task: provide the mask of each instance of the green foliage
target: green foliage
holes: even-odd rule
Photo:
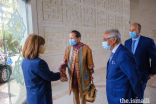
[[[4,28],[3,28],[4,30],[2,34],[2,24],[0,24],[0,46],[3,51],[4,49],[4,43],[6,43],[6,47],[7,51],[11,51],[15,52],[15,50],[18,50],[20,53],[22,49],[22,45],[21,43],[19,44],[17,40],[13,37],[13,33],[11,31],[8,27],[7,25],[8,21],[11,17],[11,12],[5,11],[5,8],[3,11],[4,14],[2,15],[4,16],[3,21],[4,25],[3,23]],[[14,12],[17,8],[19,11],[19,0],[12,0],[10,3],[10,0],[0,0],[1,4],[7,9],[10,9],[11,8]],[[21,28],[20,24],[17,22],[16,26],[15,26],[17,31],[19,31]],[[3,42],[3,39],[7,41],[5,42]]]
[[[12,32],[8,29],[6,27],[4,31],[5,37],[4,37],[6,41],[6,47],[7,51],[10,50],[14,52],[15,52],[16,48],[18,51],[21,51],[22,47],[21,44],[18,43],[16,39],[12,36]],[[1,38],[0,41],[3,41],[3,38]],[[4,49],[4,46],[1,48]],[[1,44],[3,44],[2,42]]]

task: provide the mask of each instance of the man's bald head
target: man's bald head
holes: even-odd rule
[[[138,31],[142,30],[141,29],[141,25],[138,23],[134,23],[130,26],[134,26],[137,27]]]

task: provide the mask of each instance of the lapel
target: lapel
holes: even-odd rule
[[[135,57],[139,52],[140,50],[144,45],[144,41],[142,36],[140,36],[140,39],[138,44],[136,48],[136,50],[134,54]]]
[[[113,62],[116,58],[122,46],[123,48],[123,46],[121,43],[120,45],[116,51],[113,57],[110,62],[110,63],[109,62],[108,60],[109,65],[108,63],[107,66],[108,64],[107,71],[107,75],[112,64],[112,60]]]
[[[132,40],[133,39],[130,39],[127,45],[129,45],[126,47],[130,50],[131,50]]]
[[[70,52],[69,59],[68,68],[70,69],[72,65],[72,62],[73,58],[72,60],[73,54],[73,47],[71,47]]]
[[[109,61],[108,59],[107,65],[107,69],[106,72],[107,70],[106,78],[108,74],[108,71]]]

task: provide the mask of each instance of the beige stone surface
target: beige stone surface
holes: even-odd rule
[[[96,99],[94,103],[88,103],[87,101],[87,104],[108,104],[107,100],[106,85],[106,68],[101,68],[103,69],[95,70],[95,74],[93,74],[94,79],[94,83],[96,86],[97,92],[98,90]],[[72,92],[69,96],[68,89],[69,91],[68,84],[67,82],[61,82],[63,83],[52,84],[53,96],[53,103],[56,104],[73,104],[73,94]],[[146,104],[155,104],[156,100],[155,98],[156,92],[156,76],[154,77],[153,77],[149,80],[144,93],[144,99],[150,99],[145,102],[150,101],[149,103],[143,103]],[[150,86],[150,85],[149,81],[150,83],[152,80],[152,86]]]
[[[146,36],[152,38],[156,43],[156,18],[155,20],[156,14],[156,0],[129,0],[131,1],[130,4],[130,20],[132,23],[137,22],[141,24],[142,26],[142,30],[141,35]]]
[[[61,63],[63,59],[65,47],[69,46],[68,37],[69,33],[74,29],[80,31],[82,36],[81,41],[86,44],[92,49],[93,53],[93,58],[95,65],[95,69],[98,69],[106,67],[106,64],[109,57],[110,51],[106,51],[106,50],[102,48],[102,41],[103,35],[106,30],[106,29],[117,28],[119,29],[122,36],[122,41],[126,40],[128,38],[127,34],[129,30],[130,8],[130,0],[32,0],[33,4],[36,8],[32,9],[32,15],[38,15],[33,17],[37,17],[37,25],[36,22],[32,23],[39,28],[34,28],[34,31],[45,38],[46,42],[45,46],[46,48],[45,54],[40,57],[44,59],[45,59],[49,66],[52,71],[58,71],[58,68]],[[36,21],[36,18],[31,19]]]

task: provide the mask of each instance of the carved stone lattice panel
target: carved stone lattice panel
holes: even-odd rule
[[[123,36],[123,31],[119,30],[121,37],[122,39],[124,35]]]
[[[104,28],[102,27],[106,28],[107,26],[107,13],[104,11],[98,10],[97,13],[97,27],[101,27]]]
[[[81,0],[73,0],[71,1],[81,2]]]
[[[84,27],[95,27],[96,17],[95,13],[95,9],[93,8],[87,7],[83,7],[82,10],[83,14],[82,15],[82,22]]]
[[[130,15],[130,5],[129,0],[124,0],[124,14],[128,16]]]
[[[95,0],[82,0],[83,3],[86,4],[93,6],[94,6],[95,2]]]
[[[124,32],[129,30],[129,19],[130,0],[37,0],[37,6],[38,24],[39,30],[38,28],[39,35],[45,37],[46,41],[45,47],[46,46],[45,56],[56,55],[62,55],[64,54],[64,50],[68,45],[69,47],[69,35],[72,30],[79,30],[82,36],[81,40],[86,44],[92,49],[94,50],[98,49],[102,49],[101,48],[102,37],[106,29],[118,28],[122,33],[125,37]]]
[[[58,53],[63,54],[63,52],[66,47],[66,37],[64,33],[64,28],[59,27],[55,28],[57,27],[44,27],[44,34],[45,38],[44,36],[46,42],[45,44],[46,52],[44,53],[48,53],[53,55],[56,54],[60,54]]]
[[[107,7],[109,11],[115,12],[116,8],[116,0],[108,0],[108,1],[107,5],[108,3]]]
[[[123,20],[123,30],[125,31],[129,31],[129,26],[130,28],[129,22],[129,18],[128,17],[124,17]]]
[[[124,32],[120,30],[119,30],[121,37],[121,42],[123,45],[125,41],[122,40],[126,39],[124,37]]]
[[[129,31],[124,31],[123,34],[124,39],[126,39],[126,40],[130,38],[129,33]]]
[[[119,33],[122,34],[121,37],[121,42],[124,46],[126,40],[131,39],[129,38],[131,37],[127,36],[127,32],[122,31],[124,32],[120,33],[122,32]],[[126,38],[125,35],[124,34],[126,34]]]
[[[110,14],[109,12],[108,17],[108,25],[107,29],[115,28],[115,15],[114,14]]]
[[[94,50],[98,47],[95,46],[97,46],[96,37],[96,31],[93,29],[84,29],[82,35],[82,42],[83,42],[89,46],[92,50]]]
[[[107,4],[107,0],[95,0],[95,6],[98,7],[102,8],[103,9],[107,10],[107,6],[106,8]]]
[[[70,27],[75,26],[77,27],[78,25],[80,28],[81,24],[81,9],[79,4],[73,3],[72,3],[65,1],[66,12],[66,16],[65,25],[68,26],[72,26]]]
[[[97,38],[97,47],[98,49],[102,49],[103,48],[102,45],[103,40],[103,36],[106,30],[107,29],[102,29],[104,30],[97,30],[97,34],[96,32]]]
[[[123,30],[123,16],[117,15],[116,16],[116,28],[120,30]]]
[[[81,28],[66,28],[66,30],[65,30],[66,32],[65,31],[66,39],[67,39],[66,44],[67,44],[66,47],[68,47],[70,44],[69,44],[69,35],[71,33],[72,30],[76,30],[79,31],[81,35],[81,39],[83,34],[82,34],[82,31]],[[82,39],[81,40],[82,40]]]
[[[42,1],[43,19],[45,21],[50,21],[54,23],[64,24],[63,23],[63,15],[64,13],[63,8],[63,4],[62,0],[48,0],[46,1]]]
[[[116,0],[116,13],[123,14],[123,0]]]

